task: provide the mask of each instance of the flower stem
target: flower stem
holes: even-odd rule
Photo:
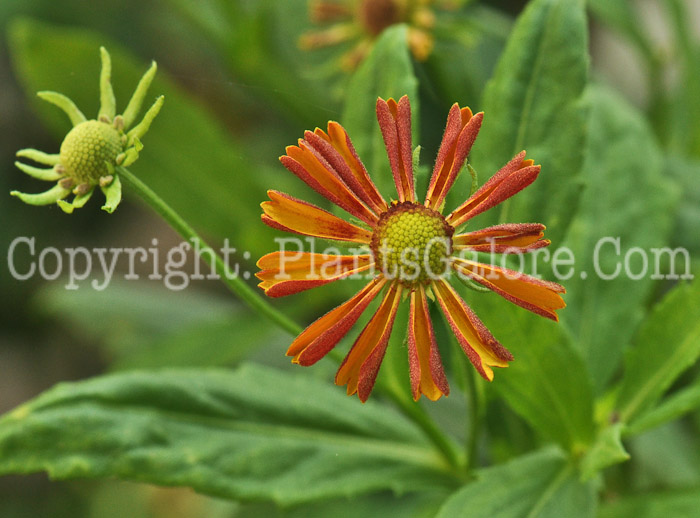
[[[446,436],[418,403],[411,401],[404,397],[403,393],[393,389],[393,385],[387,387],[386,393],[389,397],[399,409],[405,415],[418,425],[440,452],[450,467],[454,469],[460,476],[464,471],[464,460],[460,458],[460,455],[456,446],[453,441]]]
[[[139,195],[151,208],[161,216],[187,241],[194,241],[199,243],[200,256],[207,260],[230,290],[239,297],[253,310],[265,316],[280,327],[294,336],[303,330],[299,325],[269,304],[262,298],[247,284],[230,270],[219,254],[206,243],[187,222],[182,219],[167,203],[145,184],[125,168],[118,166],[116,169],[121,179]]]
[[[468,365],[465,357],[464,364],[468,390],[470,413],[466,438],[466,467],[468,471],[475,469],[478,441],[481,425],[481,404],[478,388],[475,377],[475,370]]]

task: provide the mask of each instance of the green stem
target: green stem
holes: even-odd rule
[[[464,471],[464,463],[455,444],[436,426],[434,422],[417,402],[410,401],[404,396],[404,392],[395,391],[391,386],[386,386],[386,393],[398,408],[408,417],[421,428],[426,435],[438,449],[450,467],[454,469],[460,476]]]
[[[200,256],[206,260],[215,270],[222,280],[233,293],[239,297],[253,310],[265,316],[280,327],[293,335],[300,333],[302,329],[299,325],[269,304],[262,298],[247,284],[230,270],[219,254],[206,243],[187,222],[182,219],[174,210],[151,189],[125,168],[118,166],[116,169],[121,179],[135,191],[145,202],[177,231],[185,240],[199,243]]]
[[[475,372],[471,365],[469,365],[465,358],[463,362],[466,370],[466,374],[470,408],[470,417],[466,437],[466,466],[467,472],[475,467],[479,433],[481,426],[481,412],[480,397],[475,378]]]

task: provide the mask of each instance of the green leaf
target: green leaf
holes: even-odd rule
[[[679,490],[669,490],[625,496],[603,503],[600,508],[598,518],[646,518],[691,517],[696,516],[700,505],[700,487],[692,487]]]
[[[672,421],[638,436],[630,437],[627,441],[627,448],[631,456],[630,464],[625,471],[628,479],[627,485],[632,488],[650,490],[665,487],[688,487],[700,485],[700,451],[697,444],[697,432],[680,421]]]
[[[412,113],[413,141],[414,146],[419,143],[418,122],[419,108],[418,83],[413,71],[413,67],[407,41],[407,28],[401,24],[386,29],[374,45],[373,49],[352,77],[347,92],[342,121],[352,140],[358,154],[368,169],[373,180],[385,198],[397,199],[396,189],[394,185],[384,144],[376,117],[376,103],[379,96],[385,100],[391,97],[398,101],[401,96],[408,95],[411,101]]]
[[[700,381],[696,381],[694,384],[680,390],[659,403],[656,407],[642,414],[640,418],[634,419],[630,425],[626,427],[624,431],[625,435],[634,435],[676,419],[694,410],[700,408]]]
[[[506,399],[507,403],[543,437],[554,440],[571,451],[582,452],[593,437],[592,393],[586,367],[579,353],[571,344],[560,325],[532,314],[505,301],[495,294],[476,294],[471,297],[475,310],[500,342],[512,352],[515,358],[506,370],[497,369],[491,386]]]
[[[164,108],[144,139],[144,149],[131,169],[194,226],[205,228],[210,235],[226,236],[240,248],[249,250],[261,238],[240,222],[259,222],[259,201],[265,198],[265,186],[260,180],[266,176],[265,168],[252,163],[241,148],[230,138],[224,127],[169,79],[166,72],[160,69],[150,89],[146,103],[162,94],[167,98]],[[149,59],[138,59],[104,36],[81,29],[59,27],[24,19],[11,24],[9,32],[11,52],[15,68],[29,99],[35,103],[57,138],[63,138],[69,128],[64,114],[49,105],[39,107],[35,91],[50,89],[67,95],[90,117],[97,116],[99,100],[99,48],[103,45],[109,50],[112,58],[112,79],[117,100],[117,112],[123,110],[143,73],[148,69]],[[133,196],[126,192],[126,199],[133,200]]]
[[[518,19],[492,79],[485,90],[483,108],[485,114],[483,126],[472,152],[473,163],[482,178],[487,179],[523,149],[542,169],[537,181],[532,186],[483,216],[484,226],[499,221],[537,221],[548,225],[548,236],[555,244],[560,241],[573,214],[580,188],[578,179],[582,163],[586,129],[585,108],[581,98],[586,84],[589,60],[587,50],[587,24],[582,0],[533,0]]]
[[[234,518],[321,518],[354,516],[359,517],[371,517],[394,516],[405,518],[434,518],[437,509],[446,497],[446,493],[422,491],[398,496],[387,493],[382,493],[347,499],[336,499],[323,501],[289,509],[284,509],[268,504],[248,504],[237,511]]]
[[[83,382],[62,384],[0,419],[0,474],[27,473],[46,470],[53,479],[113,477],[165,485],[186,485],[202,493],[245,501],[268,500],[285,506],[326,498],[346,497],[385,490],[398,492],[446,488],[455,482],[442,460],[413,425],[385,407],[371,402],[364,405],[328,384],[312,380],[306,373],[295,375],[250,364],[233,371],[184,369],[111,375]]]
[[[621,421],[627,423],[638,417],[653,406],[678,376],[695,362],[700,355],[700,278],[691,284],[683,283],[675,288],[655,307],[639,332],[635,345],[626,357],[624,375],[617,400],[617,409]]]
[[[472,518],[543,518],[547,517],[558,518],[594,517],[596,504],[595,487],[592,482],[584,484],[579,481],[574,468],[557,449],[546,449],[525,456],[519,457],[504,464],[477,471],[477,480],[465,486],[450,497],[441,508],[437,518],[451,518],[461,516]]]
[[[673,246],[681,246],[687,249],[691,257],[695,260],[700,256],[700,242],[697,238],[697,223],[700,219],[700,160],[678,155],[667,155],[665,159],[664,174],[671,178],[679,185],[681,194],[680,205],[678,209],[673,239]],[[680,264],[676,264],[678,274],[687,276],[690,272],[685,262],[681,260]]]
[[[668,138],[668,145],[670,149],[678,153],[700,157],[700,126],[696,123],[700,116],[700,47],[694,33],[694,25],[691,21],[692,17],[687,3],[679,0],[668,0],[665,4],[669,11],[671,24],[673,28],[672,33],[675,38],[675,52],[679,55],[676,65],[680,65],[679,80],[675,89],[668,115],[671,121]]]
[[[482,3],[473,3],[466,9],[439,13],[436,28],[435,48],[425,63],[418,65],[425,68],[425,77],[421,76],[421,82],[429,82],[430,87],[434,88],[438,97],[445,106],[445,116],[450,104],[457,101],[462,106],[473,106],[478,102],[501,54],[512,25],[512,19],[500,10]]]
[[[589,480],[599,471],[605,468],[628,460],[630,456],[625,449],[621,441],[621,433],[624,426],[621,422],[604,428],[599,433],[593,445],[582,460],[580,468],[581,474],[583,480]]]
[[[648,250],[667,246],[671,230],[674,205],[678,198],[676,189],[663,174],[661,152],[648,125],[641,115],[621,98],[603,87],[590,88],[588,98],[592,107],[588,124],[589,136],[586,146],[582,177],[585,184],[578,211],[572,222],[564,245],[570,249],[575,261],[575,271],[567,272],[567,266],[560,270],[559,275],[574,275],[565,281],[567,308],[561,312],[562,320],[572,332],[592,375],[595,390],[600,393],[618,368],[624,350],[629,344],[646,310],[646,305],[658,275],[654,257]],[[640,278],[636,278],[642,267],[639,255],[630,253],[630,276],[625,271],[626,253],[633,248],[642,248],[648,256],[649,271]],[[620,292],[625,294],[624,303],[620,303]]]

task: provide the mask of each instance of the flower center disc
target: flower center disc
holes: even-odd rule
[[[75,180],[77,184],[87,183],[91,185],[96,185],[101,177],[110,174],[106,163],[115,164],[116,158],[122,149],[119,132],[110,124],[94,120],[89,120],[76,125],[66,136],[60,148],[60,163],[66,169],[67,175]]]
[[[401,21],[403,11],[400,0],[364,0],[361,4],[359,12],[360,21],[370,35],[375,36],[380,34],[384,29]]]
[[[448,258],[452,251],[452,237],[454,230],[439,213],[422,205],[411,202],[393,204],[380,218],[371,240],[371,248],[378,266],[387,278],[400,280],[406,286],[412,288],[439,277],[445,272]]]

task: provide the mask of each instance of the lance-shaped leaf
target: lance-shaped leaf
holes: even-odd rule
[[[684,283],[679,285],[656,306],[641,328],[635,344],[626,357],[624,374],[617,401],[617,410],[622,421],[629,422],[651,408],[681,373],[695,362],[700,355],[700,279],[690,284]]]
[[[677,192],[662,172],[662,156],[651,130],[641,114],[609,90],[597,86],[588,91],[591,107],[588,123],[589,135],[586,146],[583,179],[585,186],[577,213],[572,222],[564,245],[570,249],[576,261],[574,276],[564,282],[567,288],[567,309],[561,312],[562,321],[570,329],[591,373],[595,389],[600,392],[619,367],[622,356],[643,316],[654,284],[655,255],[648,253],[649,273],[639,278],[642,266],[639,254],[630,253],[630,276],[624,273],[625,256],[631,249],[662,250],[668,243]],[[620,292],[625,294],[624,303],[620,303]],[[562,268],[559,273],[567,274],[567,268]]]
[[[474,301],[473,306],[497,339],[512,352],[514,359],[509,365],[508,369],[496,371],[493,386],[513,409],[532,425],[541,436],[555,441],[571,451],[582,452],[593,438],[593,396],[585,364],[560,325],[528,312],[492,294],[475,294],[471,297]]]
[[[546,449],[525,456],[519,457],[507,463],[478,471],[476,481],[466,485],[447,499],[437,516],[439,518],[449,518],[466,515],[470,518],[519,518],[523,517],[552,518],[592,518],[595,514],[596,499],[595,494],[595,484],[591,482],[585,483],[580,482],[575,469],[561,452],[555,449]]]
[[[400,491],[448,487],[455,482],[444,462],[414,426],[388,409],[371,402],[363,406],[326,383],[258,366],[244,366],[234,371],[185,369],[117,374],[77,383],[64,383],[0,418],[0,474],[46,471],[54,479],[113,477],[165,485],[183,485],[208,494],[242,500],[269,500],[284,505],[385,490]]]
[[[485,113],[483,126],[472,151],[473,164],[484,178],[488,178],[520,151],[527,150],[528,156],[543,167],[535,184],[483,217],[486,223],[509,222],[512,216],[519,221],[534,221],[547,224],[548,238],[557,243],[565,231],[573,212],[580,189],[577,183],[583,159],[586,125],[582,95],[586,84],[589,60],[587,48],[587,27],[583,0],[533,0],[519,17],[492,79],[485,90],[482,108]]]

